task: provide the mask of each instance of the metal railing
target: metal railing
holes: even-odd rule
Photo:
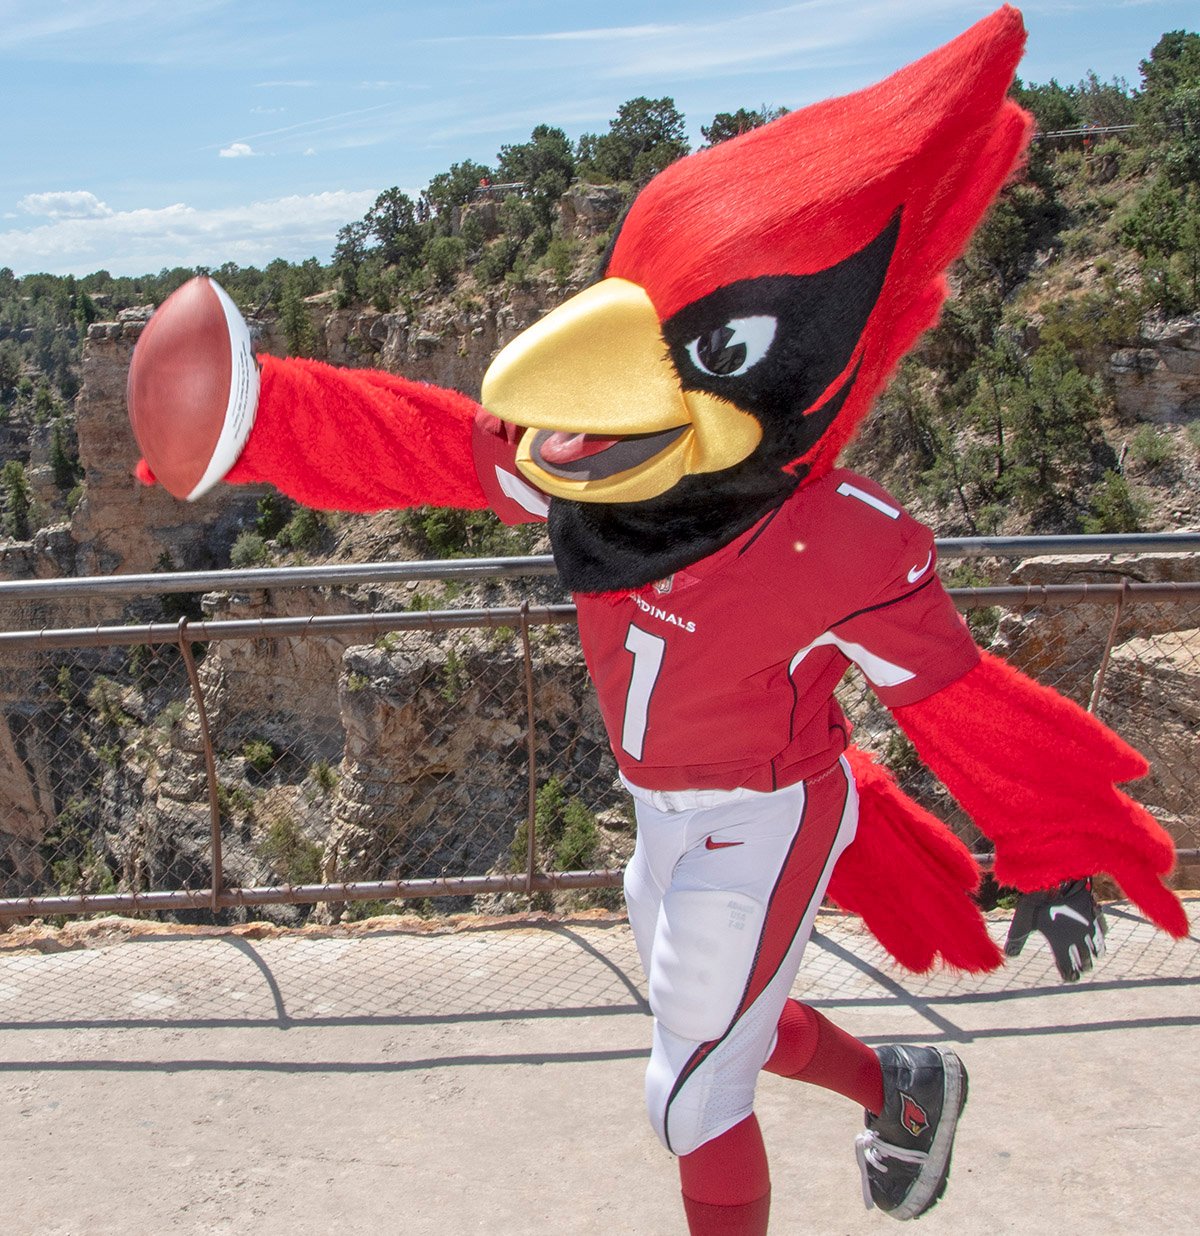
[[[389,901],[451,898],[454,909],[574,908],[592,898],[612,906],[633,840],[632,821],[573,634],[574,606],[562,602],[435,609],[377,608],[380,593],[415,582],[460,587],[554,574],[545,557],[131,576],[0,583],[0,648],[0,917],[153,912],[208,920],[242,916],[251,908],[294,922],[309,914],[349,918]],[[1184,860],[1200,856],[1200,818],[1195,809],[1200,767],[1193,737],[1200,670],[1200,580],[1141,581],[1114,565],[1112,581],[950,589],[981,641],[1102,716],[1154,758],[1152,775],[1133,789],[1168,825]],[[838,688],[858,742],[890,764],[905,788],[979,848],[973,828],[915,760],[887,714],[856,679]],[[942,559],[1059,554],[1200,551],[1200,534],[1146,537],[977,539],[938,542]],[[205,615],[138,622],[138,615],[174,596],[209,592]]]

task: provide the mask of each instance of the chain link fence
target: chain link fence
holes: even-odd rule
[[[575,635],[573,606],[555,599],[551,563],[533,559],[0,584],[0,920],[113,912],[223,925],[261,917],[284,924],[351,922],[405,904],[420,914],[619,908],[620,873],[634,842],[632,810],[619,782]],[[1194,738],[1200,703],[1200,580],[1141,580],[1119,569],[1107,581],[953,589],[979,641],[1099,715],[1152,758],[1153,773],[1132,789],[1171,831],[1185,865],[1200,848],[1200,755]],[[979,851],[983,845],[859,679],[849,674],[839,690],[859,743],[885,760],[908,792],[943,816]],[[404,589],[415,579],[437,581],[458,600],[505,589],[504,603],[434,609]],[[984,541],[965,550],[943,543],[943,559],[995,551]]]

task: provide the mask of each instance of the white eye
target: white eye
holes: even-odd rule
[[[776,333],[777,321],[774,316],[763,315],[732,319],[725,324],[699,336],[687,345],[687,352],[695,366],[704,373],[720,377],[734,377],[742,375],[763,358],[770,347]]]

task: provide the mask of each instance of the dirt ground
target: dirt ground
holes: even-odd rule
[[[56,932],[21,929],[0,936],[0,1145],[3,1155],[3,1228],[17,1236],[334,1232],[510,1236],[529,1233],[683,1236],[674,1165],[647,1127],[640,1098],[650,1023],[632,939],[622,918],[599,915],[575,919],[463,920],[441,927],[420,920],[378,919],[354,929],[286,932],[261,925],[218,932],[103,919]],[[1033,946],[1001,972],[984,978],[898,972],[851,918],[822,915],[796,992],[866,1040],[951,1043],[971,1070],[971,1088],[947,1198],[922,1221],[922,1236],[1075,1231],[1104,1236],[1135,1230],[1181,1232],[1192,1209],[1200,1140],[1195,1114],[1196,1041],[1200,1018],[1200,938],[1171,942],[1121,905],[1109,907],[1111,951],[1090,981],[1061,987],[1046,949]],[[892,1221],[863,1208],[852,1145],[862,1115],[839,1097],[764,1076],[758,1107],[773,1165],[773,1233],[884,1234]],[[1188,895],[1194,923],[1200,898]]]

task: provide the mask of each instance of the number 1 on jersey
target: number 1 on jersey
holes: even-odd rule
[[[648,712],[651,696],[662,665],[666,644],[665,639],[647,632],[632,623],[628,630],[624,646],[633,656],[633,664],[626,698],[621,743],[622,748],[635,759],[641,760],[648,721]]]

